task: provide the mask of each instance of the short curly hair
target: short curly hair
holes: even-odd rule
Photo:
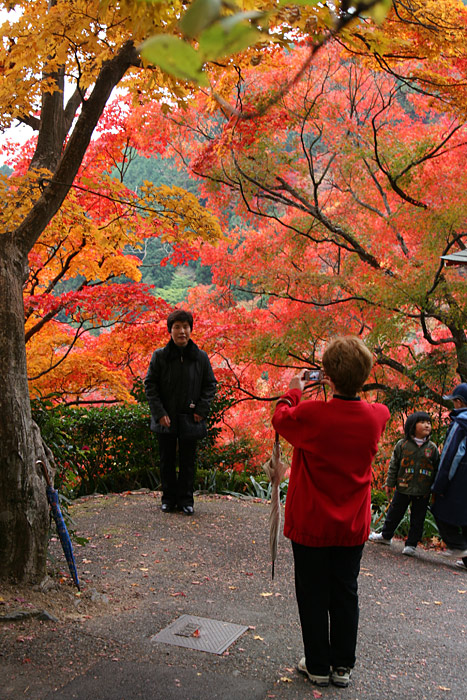
[[[373,355],[360,338],[351,335],[338,337],[331,341],[326,348],[322,358],[322,362],[325,373],[333,382],[338,392],[346,396],[355,396],[367,379],[373,366],[374,360]]]
[[[190,326],[190,329],[193,330],[193,316],[191,312],[186,310],[181,309],[177,309],[169,314],[167,318],[167,327],[170,334],[172,327],[175,322],[179,322],[183,323],[187,321]]]

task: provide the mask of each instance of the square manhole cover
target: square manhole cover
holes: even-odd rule
[[[240,636],[247,630],[247,626],[230,623],[206,618],[196,617],[189,615],[183,615],[151,638],[151,642],[160,642],[217,654],[221,654]]]

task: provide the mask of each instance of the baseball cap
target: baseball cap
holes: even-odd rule
[[[452,400],[457,398],[462,400],[467,406],[467,383],[463,383],[455,387],[451,394],[443,396],[443,399],[448,400]]]

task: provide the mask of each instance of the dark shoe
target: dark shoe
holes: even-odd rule
[[[190,505],[186,505],[181,507],[181,511],[186,515],[193,515],[194,513],[194,507]]]
[[[167,503],[162,503],[161,508],[162,512],[167,513],[173,512],[174,508],[171,504]]]

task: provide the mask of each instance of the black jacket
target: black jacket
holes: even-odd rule
[[[186,348],[180,348],[171,339],[165,347],[157,350],[153,353],[145,380],[145,390],[151,412],[151,430],[160,433],[177,434],[177,415],[182,414],[197,414],[206,419],[216,388],[216,380],[207,354],[199,348],[193,341],[189,340]],[[171,422],[171,428],[164,428],[158,421],[165,415],[169,415]]]

